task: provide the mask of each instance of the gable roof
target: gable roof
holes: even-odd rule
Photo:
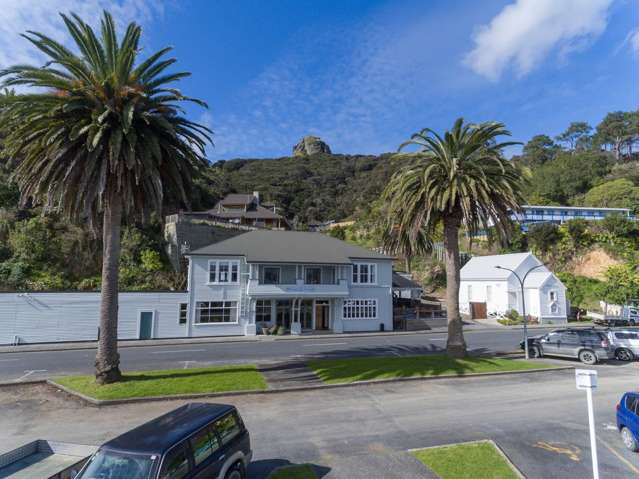
[[[525,284],[525,288],[538,288],[544,285],[545,282],[550,278],[554,276],[552,272],[548,271],[533,271],[526,277]]]
[[[222,205],[239,205],[237,204],[247,205],[251,203],[256,197],[252,194],[229,194],[223,198],[219,203]]]
[[[392,280],[392,287],[402,289],[423,289],[421,285],[415,281],[403,275],[393,271]]]
[[[393,258],[340,240],[320,233],[295,231],[285,231],[255,230],[234,237],[193,251],[188,256],[244,256],[247,262],[298,263],[341,264],[351,264],[353,260],[393,260]]]
[[[512,273],[506,270],[496,268],[496,266],[501,266],[515,271],[526,259],[533,254],[529,252],[524,253],[518,253],[498,255],[476,256],[472,257],[464,266],[460,272],[461,280],[471,280],[475,279],[486,280],[506,280],[510,277]]]

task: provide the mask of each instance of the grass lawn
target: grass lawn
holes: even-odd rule
[[[491,442],[484,442],[470,443],[424,449],[413,452],[414,456],[431,469],[442,479],[464,479],[468,478],[479,479],[518,479],[519,477],[508,463]]]
[[[68,376],[55,379],[55,382],[81,393],[99,400],[124,399],[143,397],[197,393],[213,393],[244,390],[263,390],[268,387],[264,378],[254,365],[233,365],[220,367],[131,372],[123,374],[123,382],[101,386],[96,384],[93,376]]]
[[[451,375],[465,375],[478,373],[515,371],[533,369],[550,368],[555,366],[539,362],[498,358],[485,358],[471,357],[463,359],[452,359],[445,355],[424,355],[422,356],[353,358],[347,359],[313,360],[308,363],[309,367],[314,370],[321,380],[328,384],[343,383],[349,383],[357,381],[409,377]]]
[[[268,476],[268,479],[318,479],[313,469],[310,465],[296,465],[294,466],[287,466],[280,468],[276,470]]]

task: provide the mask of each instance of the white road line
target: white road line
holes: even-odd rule
[[[27,378],[33,374],[35,373],[42,372],[47,372],[47,370],[26,370],[24,375],[17,379],[15,381],[19,382]]]
[[[307,344],[303,344],[302,347],[312,347],[331,346],[342,345],[346,345],[349,343],[345,342],[340,342],[338,343],[327,343]]]
[[[391,350],[390,352],[395,355],[399,357],[403,356],[399,353],[395,351],[393,351]]]
[[[611,446],[606,442],[599,438],[597,438],[602,444],[622,462],[626,465],[627,468],[639,476],[639,469],[635,466],[627,459],[624,457]]]
[[[0,362],[5,362],[20,361],[20,359],[0,359]]]
[[[190,349],[186,350],[178,350],[160,351],[156,351],[150,353],[152,354],[162,354],[183,353],[200,352],[204,352],[207,350],[203,349]]]

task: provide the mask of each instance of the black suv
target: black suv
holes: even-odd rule
[[[615,357],[614,348],[610,343],[606,334],[603,332],[592,329],[575,329],[568,328],[554,330],[547,334],[528,338],[528,342],[529,352],[531,357],[552,356],[577,358],[583,363],[591,365],[601,360],[610,359]],[[520,341],[520,347],[524,350],[524,342]]]
[[[144,424],[102,445],[74,479],[244,479],[252,455],[249,434],[237,410],[231,405],[200,403],[190,403]]]

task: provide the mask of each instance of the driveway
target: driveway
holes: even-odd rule
[[[528,478],[591,478],[585,393],[576,390],[573,371],[557,371],[536,374],[371,385],[303,392],[221,398],[215,401],[237,404],[251,432],[255,461],[250,471],[252,478],[263,478],[274,466],[290,463],[313,463],[325,478],[388,478],[394,475],[378,465],[397,463],[393,470],[413,467],[404,451],[413,448],[488,438],[496,441]],[[178,406],[183,402],[172,401],[101,408],[90,407],[40,386],[32,386],[24,393],[0,388],[0,452],[38,438],[93,444],[98,444],[128,429]],[[639,455],[624,450],[616,431],[610,429],[619,397],[639,375],[639,363],[598,366],[600,387],[595,393],[595,415],[599,446],[601,479],[639,477]],[[424,477],[407,473],[402,477]]]

